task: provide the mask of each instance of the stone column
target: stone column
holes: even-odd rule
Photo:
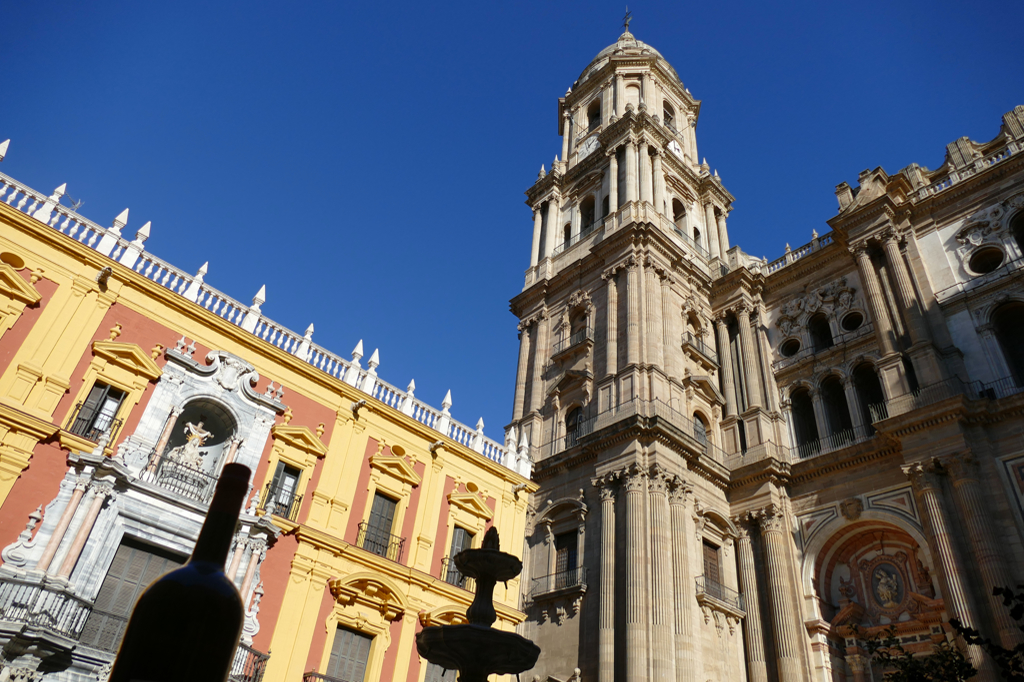
[[[234,583],[246,543],[245,536],[236,535],[234,542],[234,550],[230,564],[225,575]]]
[[[725,416],[731,416],[737,414],[737,406],[732,357],[730,349],[728,328],[723,314],[719,314],[715,321],[718,340],[722,377],[722,383],[726,401],[725,410]]]
[[[718,234],[720,245],[720,251],[723,257],[730,247],[727,229],[726,216],[724,212],[722,212],[717,215]]]
[[[163,427],[160,435],[153,451],[153,455],[145,471],[147,479],[155,474],[159,466],[160,460],[172,434],[173,428],[182,410],[179,406],[172,407]]]
[[[851,249],[856,259],[860,276],[867,294],[868,302],[880,351],[883,357],[890,354],[894,351],[894,335],[876,273],[865,246],[861,245]]]
[[[559,199],[553,195],[548,201],[547,208],[547,227],[545,235],[545,247],[544,257],[551,257],[557,242],[558,234],[560,227],[558,223],[560,222],[559,215],[560,213],[558,204]]]
[[[689,140],[689,144],[691,156],[691,160],[694,166],[699,166],[699,155],[696,140],[695,129],[696,119],[691,115],[687,117],[686,134]]]
[[[661,290],[661,310],[663,333],[662,353],[663,359],[663,370],[669,377],[678,377],[680,373],[677,367],[677,360],[679,352],[680,335],[677,330],[675,323],[678,318],[674,310],[671,286],[673,282],[672,277],[666,273],[660,278]]]
[[[663,184],[662,155],[660,150],[655,150],[653,157],[653,177],[652,181],[653,187],[653,202],[656,213],[665,214]]]
[[[650,533],[652,541],[651,574],[652,583],[651,587],[652,637],[651,648],[653,659],[654,679],[663,682],[675,682],[674,629],[674,605],[675,601],[673,585],[672,544],[668,495],[669,480],[665,473],[654,470],[649,477],[651,526]]]
[[[517,421],[523,417],[524,409],[526,388],[530,355],[530,330],[532,320],[523,320],[518,324],[520,344],[520,349],[517,370],[514,406],[513,421]]]
[[[742,519],[734,519],[738,530],[737,549],[740,583],[744,597],[746,616],[744,620],[746,651],[750,682],[767,682],[768,677],[761,620],[759,592],[750,535]]]
[[[903,467],[925,509],[929,524],[933,556],[938,560],[945,585],[944,600],[946,608],[952,617],[958,618],[965,625],[977,628],[980,624],[962,581],[965,574],[963,564],[955,547],[941,498],[940,484],[933,464],[916,463]],[[980,671],[985,659],[982,650],[976,646],[967,646],[967,658]],[[978,679],[986,679],[983,675]]]
[[[864,656],[859,654],[846,655],[845,659],[851,670],[854,682],[867,682],[867,677],[865,676],[865,672],[867,665]]]
[[[711,257],[720,257],[721,254],[719,242],[717,225],[715,220],[713,203],[704,204],[705,214],[705,230],[707,242],[707,248]]]
[[[750,309],[744,305],[739,308],[737,312],[744,371],[747,382],[747,403],[749,407],[760,407],[762,403],[758,378],[760,371],[752,336],[750,318]]]
[[[648,260],[644,267],[645,284],[644,291],[646,299],[644,317],[646,323],[645,336],[646,347],[643,356],[644,361],[664,370],[663,347],[663,331],[661,327],[663,323],[659,313],[662,309],[661,296],[661,288],[658,283],[658,272],[654,260]]]
[[[860,428],[865,426],[867,422],[863,413],[858,395],[851,375],[843,379],[844,391],[852,422],[859,435],[864,432]]]
[[[827,417],[822,402],[820,391],[818,386],[813,386],[809,392],[811,398],[817,433],[819,440],[823,439],[828,436],[831,430],[831,426],[828,422]]]
[[[533,351],[533,369],[531,381],[530,401],[526,411],[540,411],[543,401],[543,375],[544,363],[547,357],[547,330],[550,322],[542,314],[533,326],[535,330],[537,344]],[[540,443],[532,443],[536,446]]]
[[[615,114],[618,118],[624,116],[625,112],[624,90],[623,83],[623,75],[617,72],[615,75],[614,89],[615,109]]]
[[[36,566],[36,571],[47,572],[65,534],[79,506],[87,486],[85,481],[79,478],[74,487],[70,500],[59,518],[52,534]]]
[[[562,159],[563,163],[568,161],[569,147],[571,132],[570,122],[571,122],[570,116],[568,112],[563,112],[563,122]]]
[[[627,529],[625,561],[626,567],[626,678],[627,682],[648,682],[648,653],[647,630],[648,615],[647,562],[646,558],[647,536],[645,524],[644,494],[647,476],[643,471],[633,466],[625,475],[624,484],[626,492],[626,523]]]
[[[605,372],[606,376],[612,376],[618,373],[618,351],[617,347],[618,333],[618,297],[616,279],[616,271],[611,270],[601,275],[607,282],[606,342]]]
[[[640,192],[640,200],[649,204],[653,204],[651,161],[648,151],[648,143],[646,139],[641,139],[639,146],[639,170]]]
[[[1007,364],[1004,352],[996,336],[994,326],[990,323],[986,323],[976,328],[985,356],[989,364],[993,376],[999,378],[1013,376]]]
[[[912,344],[928,340],[930,336],[925,326],[920,304],[911,282],[901,253],[898,246],[897,235],[890,229],[884,236],[883,244],[886,255],[886,260],[895,281],[897,298],[900,306],[907,316],[908,330]]]
[[[230,441],[229,450],[224,461],[224,464],[233,463],[239,448],[245,440],[239,437],[235,437]]]
[[[798,615],[790,597],[787,576],[789,572],[785,545],[787,536],[783,511],[774,505],[770,505],[756,516],[761,527],[764,544],[768,595],[772,618],[772,630],[775,646],[780,682],[798,681],[803,679],[800,657],[801,637],[794,620]]]
[[[639,335],[640,313],[640,279],[639,264],[633,260],[626,265],[627,269],[627,333],[626,337],[627,345],[626,359],[627,365],[633,365],[639,362]]]
[[[243,599],[243,603],[247,606],[249,597],[249,591],[252,586],[256,570],[262,558],[266,551],[266,541],[261,538],[253,538],[248,541],[250,549],[249,561],[240,591]]]
[[[674,607],[675,663],[676,679],[680,682],[698,682],[699,665],[695,652],[695,641],[693,624],[694,582],[689,566],[690,555],[688,546],[690,534],[687,529],[687,519],[689,515],[687,510],[688,500],[692,494],[692,487],[676,476],[669,491],[669,505],[671,517],[673,578],[676,588],[674,592]]]
[[[756,328],[754,333],[760,352],[760,357],[764,359],[761,376],[764,389],[764,394],[767,409],[772,412],[779,412],[779,392],[770,360],[772,355],[767,336],[767,316],[762,305],[759,305],[753,316],[753,322]]]
[[[615,556],[616,552],[615,533],[615,480],[613,476],[607,476],[593,481],[599,489],[601,504],[601,526],[600,591],[599,648],[599,682],[614,682],[614,670],[615,648],[614,638],[615,616]]]
[[[609,163],[609,214],[613,213],[617,211],[619,207],[618,169],[617,153],[617,149],[613,149],[608,153]]]
[[[1001,598],[992,596],[995,587],[1009,587],[1015,583],[1010,579],[991,532],[990,515],[985,508],[978,472],[978,464],[973,454],[968,452],[954,456],[948,461],[951,481],[960,518],[964,521],[974,561],[982,578],[985,594],[989,596],[989,605],[998,629],[999,641],[1004,648],[1012,649],[1022,641],[1022,633],[1004,605]]]
[[[65,579],[69,578],[87,542],[90,533],[107,498],[113,496],[113,488],[111,484],[103,482],[94,482],[91,487],[93,495],[91,503],[68,552],[59,569],[57,576]]]
[[[627,142],[625,151],[626,159],[626,202],[635,202],[638,198],[638,190],[637,183],[638,179],[637,158],[637,147],[635,141],[631,140]]]
[[[531,250],[531,256],[530,267],[533,268],[537,266],[540,256],[540,239],[542,230],[543,216],[539,206],[534,208],[533,213],[534,225]]]

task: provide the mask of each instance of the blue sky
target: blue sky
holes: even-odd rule
[[[1,171],[47,193],[64,181],[86,216],[105,226],[125,207],[131,208],[127,237],[149,219],[154,223],[148,250],[191,273],[210,260],[207,282],[245,303],[266,283],[265,315],[301,333],[313,321],[316,341],[346,357],[361,337],[368,353],[380,347],[382,379],[403,388],[414,376],[419,397],[438,407],[446,390],[452,389],[455,418],[472,425],[483,415],[488,435],[498,440],[511,414],[518,341],[507,301],[521,290],[533,226],[523,193],[559,150],[557,100],[594,56],[621,33],[622,3],[595,1],[550,3],[73,3],[8,3],[0,49],[0,139],[13,138]],[[877,165],[892,173],[914,161],[932,169],[942,164],[945,145],[963,134],[984,141],[997,135],[1001,114],[1024,101],[1024,43],[1019,38],[1024,2],[935,2],[647,2],[634,4],[633,34],[662,52],[703,105],[697,130],[699,150],[737,199],[729,224],[732,244],[770,260],[809,240],[836,213],[835,185]]]

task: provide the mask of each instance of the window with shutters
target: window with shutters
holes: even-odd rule
[[[707,541],[703,541],[703,551],[704,573],[707,591],[714,594],[715,588],[721,587],[721,581],[719,557],[719,548]]]
[[[154,581],[163,574],[184,564],[187,559],[128,538],[124,538],[117,550],[95,600],[95,604],[84,627],[80,642],[84,645],[111,652],[116,651],[120,643],[132,609],[140,594]]]
[[[297,520],[298,513],[301,502],[301,496],[298,492],[298,486],[301,475],[301,470],[284,462],[278,461],[273,478],[265,490],[261,507],[268,513],[274,514],[292,520]]]
[[[471,548],[473,535],[468,531],[462,527],[456,526],[453,531],[451,544],[447,562],[447,571],[444,579],[447,583],[461,587],[464,586],[466,578],[458,570],[454,563],[455,556],[464,550]]]
[[[578,584],[576,573],[578,556],[578,535],[576,531],[555,535],[555,589],[572,586]]]
[[[74,434],[97,443],[105,433],[109,436],[108,441],[112,441],[122,421],[116,418],[118,411],[126,395],[125,392],[111,386],[97,382],[90,391],[85,400],[77,405],[73,411],[68,430]]]
[[[371,552],[396,561],[400,561],[403,542],[401,538],[391,535],[397,506],[397,501],[377,492],[374,497],[368,520],[361,525],[358,545]]]
[[[424,682],[456,682],[457,674],[456,670],[447,670],[436,664],[428,662]]]
[[[363,682],[365,677],[370,648],[373,638],[362,633],[338,625],[334,639],[327,668],[326,675],[330,680],[340,682]]]

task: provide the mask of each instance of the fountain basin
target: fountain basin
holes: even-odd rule
[[[470,624],[449,626],[436,626],[424,628],[416,637],[417,650],[422,657],[447,669],[460,671],[460,681],[471,682],[485,679],[491,674],[517,674],[531,668],[535,665],[540,653],[540,648],[529,640],[515,633],[498,630],[485,626]]]
[[[478,580],[482,578],[501,582],[509,580],[517,576],[522,570],[522,563],[518,558],[496,549],[481,548],[466,550],[456,555],[454,559],[457,568],[461,574]]]

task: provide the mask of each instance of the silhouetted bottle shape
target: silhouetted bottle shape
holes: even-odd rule
[[[239,592],[223,571],[243,502],[249,488],[250,469],[243,465],[233,463],[225,465],[217,483],[215,493],[191,558],[184,566],[162,576],[145,590],[135,605],[110,676],[110,682],[225,682],[238,646],[244,619],[244,608]]]

